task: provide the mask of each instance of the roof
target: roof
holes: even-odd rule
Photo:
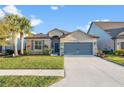
[[[124,32],[124,22],[92,22],[88,31],[88,34],[90,30],[93,23],[95,24],[106,32],[113,38],[119,37],[117,36],[122,32]]]
[[[33,37],[25,37],[25,39],[50,39],[50,37],[35,37],[31,36]]]
[[[94,23],[98,26],[104,30],[117,28],[123,28],[124,26],[124,22],[92,22]]]
[[[49,38],[46,34],[40,33],[36,34],[34,34],[34,35],[29,37],[25,37],[25,39],[49,39]]]
[[[41,33],[37,33],[39,34],[35,34],[32,36],[37,37],[46,37],[48,35]]]
[[[50,39],[50,37],[46,34],[40,33],[38,34],[34,34],[34,35],[29,37],[25,37],[25,39]],[[89,36],[93,38],[100,38],[97,36],[91,35],[84,32],[79,29],[78,29],[73,32],[64,32],[66,33],[59,38],[63,38],[73,33],[78,31],[83,33],[84,34]],[[56,28],[52,30],[51,31],[57,30],[61,31],[65,31],[64,30],[60,30]]]
[[[60,38],[63,38],[73,33],[77,32],[81,32],[86,35],[93,38],[100,38],[97,36],[88,34],[83,31],[82,31],[79,29],[76,30],[65,35]]]
[[[58,28],[55,28],[51,30],[48,32],[48,34],[53,31],[56,30],[57,30],[65,34],[69,33],[68,32]]]
[[[119,28],[113,29],[103,30],[105,31],[113,38],[117,37],[120,33],[124,32],[124,26],[123,28]]]

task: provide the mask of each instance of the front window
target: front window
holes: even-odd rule
[[[35,41],[35,49],[41,49],[41,41]]]

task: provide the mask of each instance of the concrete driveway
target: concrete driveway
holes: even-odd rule
[[[66,56],[64,57],[65,67],[65,78],[59,82],[58,82],[51,86],[54,87],[103,87],[108,87],[116,86],[121,87],[119,86],[124,86],[124,67],[110,62],[104,60],[98,57],[92,56],[82,56],[78,57]]]

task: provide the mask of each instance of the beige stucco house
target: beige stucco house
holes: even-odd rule
[[[69,32],[59,29],[56,28],[48,32],[48,34],[42,34],[42,33],[31,36],[33,37],[28,37],[24,38],[26,39],[26,49],[28,50],[32,50],[32,53],[37,54],[42,53],[42,52],[46,47],[52,49],[52,53],[54,54],[63,55],[96,55],[97,49],[97,41],[98,37],[97,36],[89,35],[85,33],[80,30],[72,31],[74,32]]]

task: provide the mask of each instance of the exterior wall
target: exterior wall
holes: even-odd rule
[[[49,32],[49,36],[51,37],[55,36],[59,36],[59,37],[63,35],[64,34],[60,31],[56,30]]]
[[[116,50],[121,49],[121,42],[124,42],[124,39],[116,39]]]
[[[42,46],[47,45],[48,46],[48,48],[51,48],[51,40],[50,39],[28,39],[26,40],[27,43],[26,43],[26,48],[27,50],[32,50],[32,52],[33,54],[41,54],[43,50],[43,49],[40,49],[39,50],[34,48],[34,42],[35,40],[43,41],[43,44],[45,44]],[[32,46],[32,40],[33,40],[33,46]],[[31,46],[29,47],[29,46]],[[33,48],[32,47],[33,47]]]
[[[94,22],[89,30],[89,31],[88,35],[89,34],[95,35],[100,37],[97,42],[98,49],[101,50],[114,50],[114,42],[111,38],[111,36],[100,28],[96,25],[95,26]]]
[[[96,55],[97,51],[97,38],[92,38],[87,35],[86,35],[81,32],[79,32],[77,31],[69,35],[64,38],[61,38],[60,41],[60,55],[64,55],[64,43],[67,42],[92,42],[93,44],[93,55]]]

